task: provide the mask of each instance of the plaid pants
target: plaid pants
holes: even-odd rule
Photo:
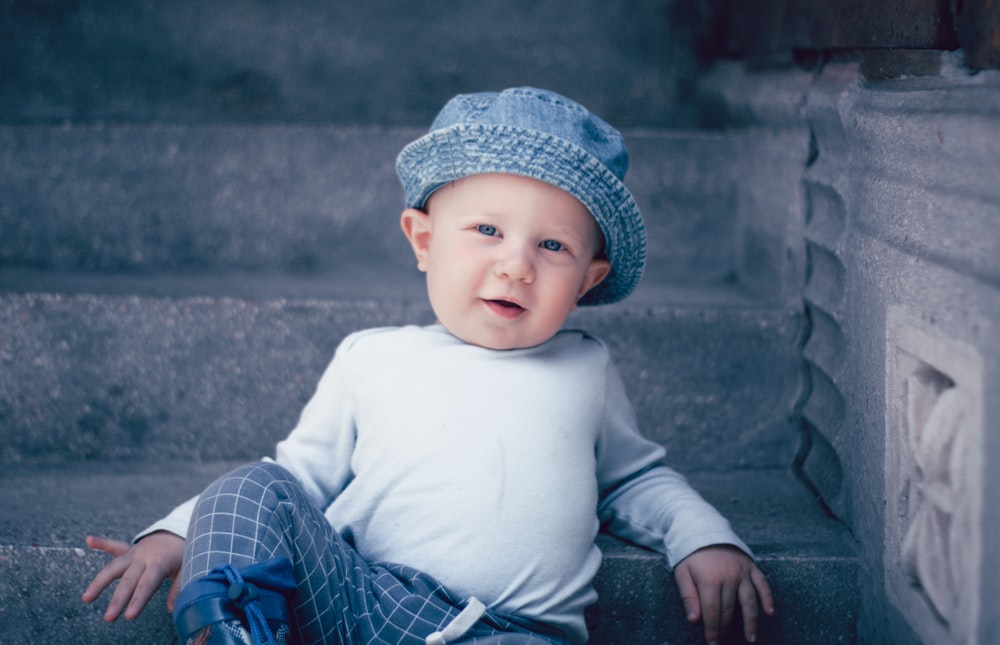
[[[321,511],[310,501],[294,476],[275,463],[259,462],[242,467],[218,479],[206,489],[199,500],[189,528],[182,574],[183,584],[203,576],[213,568],[228,563],[238,568],[276,557],[288,557],[294,566],[297,587],[289,603],[296,643],[423,645],[427,636],[446,627],[459,613],[465,603],[427,574],[402,565],[367,562],[329,523]],[[567,641],[559,632],[533,621],[489,610],[466,634],[462,642],[483,645],[564,645]]]

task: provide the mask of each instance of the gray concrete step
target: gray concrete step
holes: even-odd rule
[[[433,315],[425,302],[267,297],[11,293],[0,296],[0,462],[111,459],[255,459],[272,452],[274,444],[289,431],[341,338],[352,331],[375,326],[433,322]],[[686,468],[705,470],[782,467],[792,463],[800,440],[793,410],[801,388],[801,313],[794,309],[733,304],[734,298],[720,296],[718,302],[620,305],[577,312],[570,322],[608,340],[646,434],[670,447],[672,460]]]
[[[220,273],[276,274],[344,282],[369,271],[393,279],[413,273],[414,260],[397,225],[404,198],[393,168],[399,149],[423,132],[423,128],[349,127],[313,125],[156,125],[0,125],[0,270],[26,269],[67,273],[212,275]],[[627,180],[646,219],[649,241],[648,268],[644,282],[653,285],[723,285],[740,281],[741,268],[752,262],[762,298],[785,298],[793,285],[788,284],[788,209],[799,200],[797,183],[775,174],[769,182],[753,176],[757,150],[772,165],[787,157],[786,143],[751,133],[729,136],[663,130],[626,132],[632,160]],[[756,203],[761,217],[751,218],[739,204]]]
[[[85,549],[86,534],[103,534],[125,540],[236,463],[232,462],[175,462],[145,461],[68,463],[56,465],[9,464],[0,471],[0,487],[19,494],[4,496],[0,503],[0,628],[5,643],[100,643],[171,642],[170,620],[164,608],[165,588],[153,600],[148,610],[134,622],[108,625],[100,620],[108,594],[91,607],[80,602],[80,594],[108,557]],[[763,620],[759,642],[767,644],[853,643],[858,599],[856,587],[857,565],[852,540],[840,524],[827,518],[788,470],[770,469],[721,473],[690,472],[691,482],[727,515],[754,550],[777,595],[777,616]],[[588,614],[595,645],[670,643],[674,645],[703,643],[699,627],[687,625],[671,575],[659,555],[602,536],[605,560],[596,582],[602,600]],[[726,643],[743,642],[731,634]]]
[[[335,3],[313,0],[275,4],[238,0],[180,4],[166,0],[122,4],[105,0],[86,0],[70,2],[0,2],[0,121],[244,121],[426,124],[449,97],[456,93],[535,83],[574,96],[616,124],[652,126],[694,120],[695,108],[688,96],[697,62],[686,53],[697,35],[697,11],[654,0],[613,3],[589,0],[543,3],[489,0],[473,3],[446,3],[388,0],[360,3]]]
[[[171,632],[161,596],[138,622],[108,626],[78,596],[105,558],[82,549],[88,531],[126,538],[234,463],[268,454],[293,423],[340,338],[353,329],[431,320],[420,279],[395,223],[402,201],[392,164],[402,144],[419,135],[445,100],[456,93],[532,83],[573,96],[624,130],[633,159],[627,181],[646,217],[651,243],[647,276],[634,297],[619,306],[577,313],[573,321],[609,340],[646,432],[671,447],[670,458],[727,515],[756,551],[778,594],[779,615],[764,624],[760,642],[781,644],[854,642],[858,567],[851,540],[786,470],[800,445],[796,403],[801,397],[801,172],[808,154],[808,133],[747,129],[723,135],[661,129],[694,125],[698,108],[689,95],[697,70],[690,52],[698,11],[654,0],[544,4],[494,0],[458,5],[381,0],[351,5],[310,0],[292,5],[239,0],[200,3],[84,1],[0,4],[0,437],[0,485],[12,493],[0,500],[0,642],[170,643]],[[673,582],[658,555],[605,540],[607,559],[597,582],[603,601],[590,615],[595,643],[699,643],[701,631],[684,623]]]

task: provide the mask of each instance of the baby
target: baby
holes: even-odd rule
[[[585,643],[584,609],[597,600],[592,582],[602,560],[595,539],[601,526],[615,535],[666,554],[691,621],[703,620],[707,642],[717,642],[739,605],[747,641],[756,640],[759,611],[774,613],[770,586],[727,521],[664,462],[664,448],[642,437],[606,344],[585,332],[561,329],[575,307],[623,300],[638,283],[645,263],[645,230],[637,206],[623,183],[628,156],[619,132],[578,104],[550,91],[521,88],[454,97],[441,111],[428,134],[407,146],[396,161],[407,199],[400,223],[423,273],[437,324],[359,331],[343,340],[295,428],[270,458],[227,474],[138,536],[132,545],[90,536],[87,544],[116,556],[95,577],[82,598],[90,603],[120,577],[104,618],[136,617],[165,578],[174,579],[168,597],[181,643],[526,643]]]

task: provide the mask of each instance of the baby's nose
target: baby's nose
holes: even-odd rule
[[[530,250],[525,248],[524,244],[504,244],[494,265],[494,272],[496,276],[518,281],[531,282],[534,277],[534,267],[531,256]]]

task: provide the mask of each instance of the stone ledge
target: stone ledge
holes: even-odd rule
[[[106,560],[101,554],[70,547],[0,546],[0,629],[11,642],[38,643],[106,643],[110,645],[129,645],[139,642],[171,644],[173,637],[171,620],[165,608],[166,582],[138,619],[107,624],[101,617],[108,600],[108,592],[90,606],[79,600],[85,586]],[[595,584],[602,599],[586,613],[594,645],[651,645],[659,642],[674,645],[703,645],[702,625],[688,625],[672,577],[659,555],[624,545],[607,555]],[[832,557],[816,554],[808,558],[764,554],[757,559],[779,596],[777,616],[762,619],[759,642],[774,645],[853,643],[857,610],[857,561],[850,556]],[[730,630],[723,642],[730,645],[744,642],[737,630]]]
[[[180,5],[162,0],[124,5],[87,1],[38,6],[7,2],[0,5],[0,22],[5,26],[0,52],[5,78],[0,90],[0,113],[10,120],[113,120],[130,119],[367,122],[429,124],[444,102],[456,92],[530,84],[552,88],[576,98],[614,124],[661,124],[690,109],[678,93],[677,80],[694,74],[694,61],[685,53],[697,29],[674,27],[677,16],[660,2],[646,0],[625,4],[597,1],[518,4],[496,1],[456,4],[392,2],[343,4],[311,1],[273,6],[247,0],[224,0]]]
[[[112,531],[111,538],[128,539],[215,479],[244,461],[169,461],[145,460],[48,463],[7,463],[0,473],[0,487],[19,493],[0,499],[0,545],[71,548],[83,547],[87,532]],[[846,545],[847,534],[842,524],[829,518],[790,471],[782,468],[720,472],[695,471],[686,473],[693,486],[725,515],[748,544],[760,553],[806,558],[820,549],[825,556],[848,557],[853,554]]]
[[[0,265],[11,268],[126,275],[186,274],[210,277],[218,273],[286,274],[308,279],[344,280],[367,272],[407,276],[415,272],[412,254],[397,224],[404,198],[393,165],[400,148],[423,132],[422,128],[268,124],[258,126],[209,124],[77,125],[67,127],[0,123],[0,229]],[[797,272],[786,267],[785,248],[796,241],[787,224],[799,195],[795,178],[805,157],[807,137],[756,133],[720,135],[688,130],[624,130],[630,153],[630,168],[626,181],[644,215],[649,241],[645,281],[659,284],[720,283],[742,275],[739,258],[750,252],[762,276],[759,291],[788,297],[797,287]],[[752,253],[745,245],[746,234],[769,243]],[[785,170],[773,173],[775,162]]]
[[[107,594],[91,607],[78,600],[86,584],[108,558],[83,547],[83,537],[90,531],[125,539],[234,464],[227,462],[201,463],[161,463],[107,462],[56,466],[22,464],[6,466],[0,480],[5,489],[24,492],[0,501],[0,633],[16,642],[171,642],[170,623],[164,607],[165,588],[137,621],[108,625],[100,620]],[[763,622],[760,643],[853,643],[857,603],[857,565],[852,541],[842,525],[827,518],[788,470],[692,473],[691,483],[722,510],[754,550],[777,595],[778,615]],[[701,643],[701,627],[687,625],[672,578],[661,556],[602,535],[599,540],[606,558],[595,584],[603,599],[587,615],[593,630],[593,644]],[[732,635],[726,643],[742,642]]]
[[[0,328],[6,330],[0,350],[0,461],[116,459],[254,459],[272,452],[275,443],[290,431],[341,338],[354,330],[388,325],[429,323],[434,319],[427,305],[367,301],[64,295],[0,295]],[[579,311],[572,321],[609,342],[645,434],[672,447],[671,458],[691,468],[763,467],[791,463],[798,441],[792,410],[800,385],[800,358],[796,350],[802,314],[786,308],[729,308],[724,302],[694,306],[638,306]]]

